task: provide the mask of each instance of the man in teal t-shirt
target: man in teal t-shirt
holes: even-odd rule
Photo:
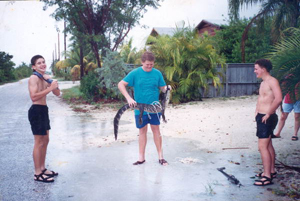
[[[133,107],[138,103],[151,104],[159,100],[159,94],[160,90],[165,93],[167,89],[166,84],[160,71],[154,68],[153,68],[155,59],[154,55],[150,52],[145,52],[141,58],[142,62],[142,66],[138,68],[131,71],[124,79],[119,82],[118,87],[121,92],[124,96],[131,107]],[[138,119],[139,114],[139,110],[135,110],[136,127],[139,128],[139,160],[132,164],[137,165],[145,163],[145,151],[147,140],[147,135],[148,124],[150,124],[151,129],[153,133],[154,141],[158,152],[159,162],[162,165],[168,165],[167,161],[163,158],[162,147],[162,140],[159,127],[160,123],[160,114],[148,114],[144,112],[143,117],[143,122],[140,126]],[[130,96],[126,89],[126,85],[134,88],[134,99]]]

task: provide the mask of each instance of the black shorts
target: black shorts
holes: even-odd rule
[[[274,135],[273,132],[276,127],[276,126],[278,122],[278,117],[275,113],[271,115],[270,116],[265,123],[262,122],[262,118],[266,115],[258,113],[256,117],[257,129],[256,137],[257,136],[259,138],[269,138],[269,137]]]
[[[48,112],[48,107],[45,105],[32,105],[29,110],[28,113],[28,118],[31,125],[31,129],[33,133],[33,135],[47,135],[47,133],[46,131],[51,129],[50,126],[50,122]]]

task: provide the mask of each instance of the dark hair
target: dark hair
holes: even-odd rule
[[[155,57],[153,53],[148,51],[146,51],[146,53],[145,51],[141,57],[141,61],[144,62],[147,60],[150,61],[155,61]]]
[[[272,70],[272,64],[270,60],[266,59],[259,59],[257,60],[256,60],[255,64],[257,64],[261,67],[266,69],[268,73],[269,72]]]
[[[35,65],[36,61],[41,58],[45,59],[44,58],[44,57],[40,55],[36,55],[32,57],[31,60],[31,65]]]

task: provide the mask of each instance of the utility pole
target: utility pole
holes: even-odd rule
[[[58,32],[58,61],[60,61],[60,44],[59,31]]]
[[[55,44],[55,60],[57,60],[57,56],[56,43]]]
[[[66,21],[64,21],[64,53],[65,57],[64,55],[65,59],[66,61],[66,35],[67,37],[66,32]]]

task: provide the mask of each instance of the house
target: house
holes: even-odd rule
[[[151,32],[150,35],[155,37],[159,35],[166,35],[173,36],[175,32],[179,29],[180,31],[180,28],[163,27],[154,27]]]
[[[220,26],[219,26],[216,24],[210,22],[206,20],[202,20],[196,27],[196,29],[199,35],[201,35],[205,32],[207,31],[209,35],[215,36],[215,30],[220,30]],[[154,27],[151,32],[150,35],[155,37],[159,35],[166,35],[173,36],[176,31],[181,30],[181,28],[162,27],[161,27]]]
[[[205,32],[208,32],[209,35],[213,36],[215,35],[215,31],[221,29],[219,25],[212,23],[206,20],[202,20],[196,27],[198,34],[201,35]]]

